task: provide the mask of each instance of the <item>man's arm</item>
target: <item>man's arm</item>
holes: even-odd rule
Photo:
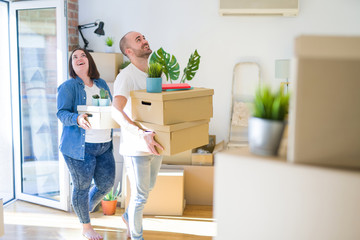
[[[127,102],[127,98],[123,96],[119,95],[118,95],[114,97],[114,98],[112,110],[112,116],[114,120],[118,122],[121,127],[124,128],[133,134],[134,134],[144,139],[146,143],[149,150],[152,154],[159,155],[159,154],[156,149],[155,146],[163,150],[163,147],[158,143],[154,140],[155,133],[151,131],[145,131],[140,128],[128,117],[124,111],[124,108]]]

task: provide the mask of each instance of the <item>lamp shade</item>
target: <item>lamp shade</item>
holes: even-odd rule
[[[286,79],[290,78],[289,77],[290,69],[290,60],[288,59],[281,59],[279,60],[275,60],[275,78]]]
[[[99,24],[98,28],[93,32],[99,35],[105,35],[105,33],[103,29],[104,27],[104,22],[100,21]]]

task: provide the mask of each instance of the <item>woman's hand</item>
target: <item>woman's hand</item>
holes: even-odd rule
[[[91,125],[87,120],[88,115],[86,114],[80,114],[77,119],[77,122],[79,126],[80,127],[86,130],[91,129]]]
[[[164,150],[164,149],[154,138],[156,134],[154,133],[156,132],[148,131],[144,131],[142,134],[142,136],[144,139],[150,152],[151,153],[156,155],[160,155],[155,147],[160,148],[158,149]]]

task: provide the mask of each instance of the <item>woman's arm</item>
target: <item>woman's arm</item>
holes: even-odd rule
[[[63,84],[58,87],[57,106],[57,115],[58,119],[62,122],[64,126],[69,126],[78,125],[77,120],[79,114],[75,112],[75,94],[69,88],[67,84]]]

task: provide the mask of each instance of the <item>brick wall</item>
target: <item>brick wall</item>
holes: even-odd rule
[[[67,3],[68,7],[67,5],[68,27],[68,50],[71,51],[79,45],[79,35],[77,25],[78,27],[78,0],[68,0]]]

